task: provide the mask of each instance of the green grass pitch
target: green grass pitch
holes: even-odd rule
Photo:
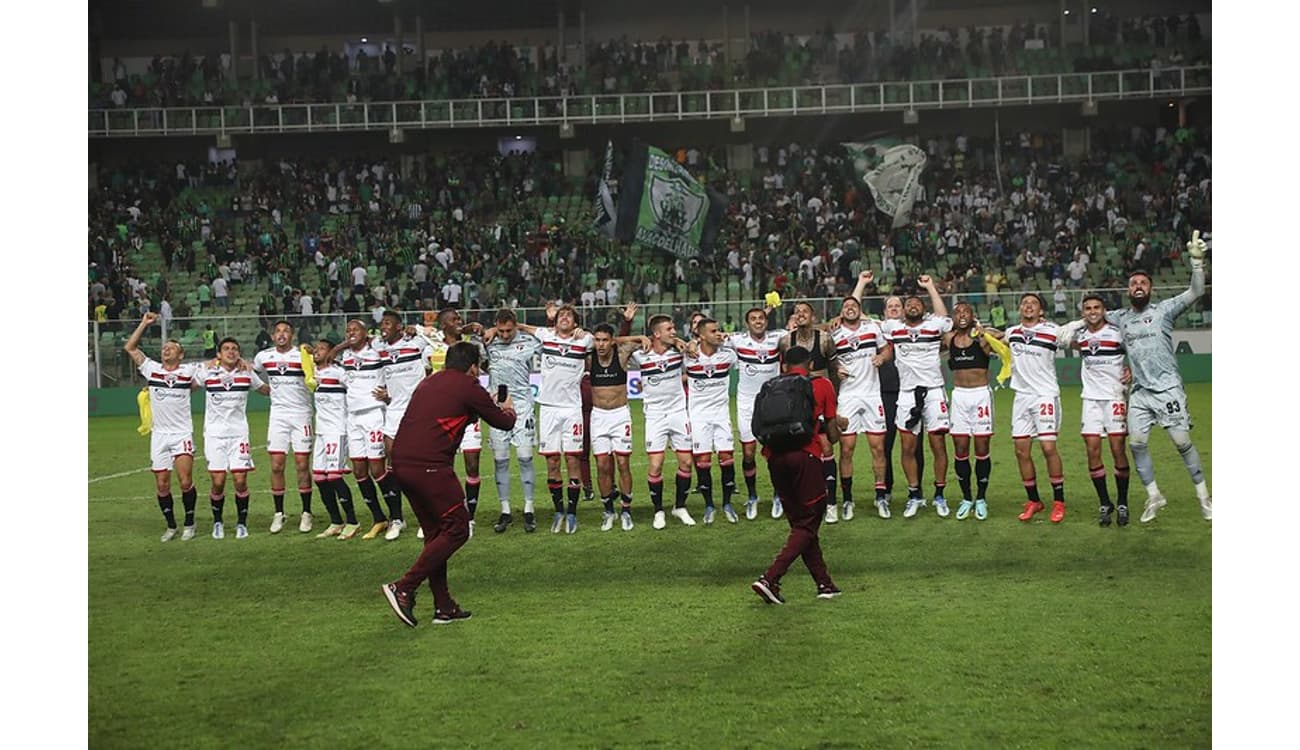
[[[1130,527],[1100,529],[1078,429],[1079,400],[1076,388],[1065,390],[1062,436],[1069,513],[1063,525],[1015,520],[1024,499],[1009,438],[1010,392],[999,391],[988,521],[939,519],[929,507],[916,519],[901,518],[903,487],[895,487],[893,520],[878,520],[872,507],[869,453],[861,444],[856,461],[858,516],[821,531],[826,559],[845,596],[822,602],[799,561],[783,581],[787,606],[764,606],[748,587],[784,542],[787,522],[769,517],[770,484],[760,461],[761,512],[758,520],[652,530],[643,454],[633,455],[635,530],[599,532],[599,503],[582,503],[577,535],[551,535],[544,481],[537,496],[541,529],[526,536],[519,521],[503,536],[490,531],[498,509],[487,455],[477,535],[451,560],[451,590],[475,618],[449,627],[431,626],[432,596],[421,590],[414,631],[399,624],[379,592],[414,560],[418,542],[410,532],[396,542],[317,540],[290,527],[271,536],[268,459],[257,451],[250,539],[233,539],[234,502],[227,502],[227,539],[211,540],[207,474],[199,472],[199,538],[159,544],[162,525],[148,471],[148,440],[135,434],[135,418],[92,418],[89,427],[89,742],[92,747],[137,747],[161,741],[196,747],[350,746],[601,747],[1203,747],[1211,742],[1211,524],[1201,519],[1183,464],[1164,434],[1152,436],[1158,478],[1170,504],[1151,525],[1136,522],[1145,494],[1134,474]],[[1211,463],[1210,384],[1188,387],[1196,442],[1208,476]],[[266,413],[252,415],[253,443],[264,444]],[[693,493],[689,504],[698,522],[703,500]],[[1051,497],[1038,454],[1040,491]],[[960,494],[950,469],[949,500]],[[318,528],[326,517],[316,496]]]

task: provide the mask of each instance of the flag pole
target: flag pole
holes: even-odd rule
[[[997,176],[997,181],[1000,197],[1004,194],[1002,182],[1001,165],[1001,161],[1000,116],[997,108],[994,109],[995,117],[995,169]]]

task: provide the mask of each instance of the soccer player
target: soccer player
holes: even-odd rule
[[[892,347],[885,339],[883,331],[876,322],[863,318],[859,300],[851,295],[842,301],[838,325],[829,332],[835,351],[835,365],[841,377],[835,412],[847,418],[847,424],[840,436],[839,482],[843,498],[843,516],[846,521],[854,517],[853,482],[853,459],[858,435],[864,433],[871,453],[875,488],[875,504],[887,514],[889,501],[885,486],[884,440],[886,431],[884,406],[881,397],[878,367],[892,357]],[[828,496],[825,522],[830,525],[838,520],[834,497]],[[868,283],[873,276],[869,270],[862,273]]]
[[[591,418],[590,440],[597,463],[597,481],[603,504],[602,531],[611,529],[616,515],[613,504],[615,499],[620,499],[619,517],[622,530],[629,531],[634,527],[630,511],[632,499],[632,479],[630,465],[632,446],[632,424],[627,391],[627,372],[630,355],[638,345],[639,338],[616,337],[612,325],[603,323],[596,326],[593,334],[594,350],[587,364],[593,403]],[[621,334],[628,334],[637,309],[636,303],[631,303],[624,308]],[[616,468],[618,489],[615,493]]]
[[[384,404],[389,397],[386,390],[386,366],[389,360],[387,352],[374,348],[362,320],[354,319],[345,324],[346,339],[334,350],[335,360],[346,374],[345,380],[348,412],[348,452],[355,480],[373,519],[373,527],[362,536],[363,541],[373,539],[385,532],[388,526],[388,518],[380,504],[373,476],[383,477],[385,473]]]
[[[923,274],[917,281],[929,294],[933,315],[926,315],[924,302],[916,295],[904,299],[902,320],[885,320],[882,327],[886,338],[893,346],[899,373],[899,399],[895,419],[899,431],[901,459],[908,486],[908,499],[903,518],[913,518],[926,503],[921,491],[920,471],[916,458],[916,447],[921,429],[927,430],[934,459],[934,507],[940,518],[947,518],[950,512],[943,493],[946,485],[947,457],[945,437],[950,427],[940,355],[942,335],[952,329],[952,321],[931,277]]]
[[[816,315],[811,305],[806,302],[795,303],[793,315],[788,323],[790,335],[781,342],[782,353],[795,346],[803,347],[810,352],[809,371],[813,377],[827,377],[829,369],[829,364],[834,355],[834,348],[830,336],[816,321]],[[828,498],[835,498],[837,475],[833,450],[824,433],[818,433],[822,451],[822,467]],[[780,517],[781,510],[775,498],[772,512],[773,518]]]
[[[475,517],[481,484],[480,471],[482,440],[481,424],[474,420],[468,425],[458,449],[463,458],[466,473],[465,486],[466,503],[470,518],[469,528],[472,539],[475,524]],[[432,349],[430,363],[434,372],[442,368],[448,346],[466,339],[466,334],[483,331],[479,323],[465,325],[459,311],[453,308],[445,308],[438,313],[437,322],[442,344]],[[480,352],[479,371],[487,367],[484,348],[477,342],[473,342]],[[424,539],[422,527],[417,534],[417,538]]]
[[[253,369],[270,386],[271,402],[267,436],[271,475],[271,488],[275,510],[269,533],[279,534],[286,520],[284,510],[286,455],[292,449],[302,510],[299,527],[301,533],[311,532],[313,519],[311,514],[312,484],[310,461],[312,450],[312,396],[306,387],[301,352],[297,347],[294,326],[287,319],[274,323],[271,339],[274,346],[257,353],[253,360]]]
[[[1118,526],[1126,526],[1129,520],[1127,497],[1130,473],[1126,452],[1127,421],[1125,349],[1120,329],[1106,321],[1104,301],[1097,294],[1084,296],[1082,308],[1085,326],[1071,344],[1081,352],[1082,410],[1082,433],[1087,453],[1089,472],[1100,501],[1099,526],[1111,526],[1113,513]],[[1112,455],[1118,505],[1113,504],[1109,495],[1101,447],[1103,434],[1107,438]]]
[[[730,375],[738,363],[736,351],[722,347],[723,335],[715,319],[704,317],[696,325],[692,346],[688,347],[684,363],[687,380],[687,401],[693,458],[698,482],[697,486],[705,501],[704,524],[712,525],[716,511],[712,491],[711,465],[712,455],[716,450],[721,475],[723,511],[728,522],[736,524],[738,517],[730,501],[736,490],[734,460],[734,448],[729,399]]]
[[[384,375],[387,393],[390,399],[384,409],[383,437],[386,454],[391,454],[392,443],[413,391],[428,373],[431,347],[427,341],[406,331],[399,314],[393,310],[386,310],[382,315],[380,323],[380,336],[372,344],[376,349],[385,352],[388,357]],[[385,539],[391,541],[398,539],[405,524],[402,512],[401,493],[395,475],[389,467],[374,479],[383,494],[389,513],[390,522],[385,532]]]
[[[315,403],[315,439],[313,459],[313,477],[332,523],[317,538],[335,537],[345,541],[353,538],[359,529],[351,494],[343,476],[351,471],[348,465],[348,421],[346,372],[333,361],[333,352],[337,342],[325,338],[316,343],[313,353],[316,366],[314,399]]]
[[[737,389],[737,424],[742,450],[742,471],[748,492],[745,507],[746,518],[753,521],[757,516],[759,500],[756,487],[757,466],[756,461],[757,443],[751,427],[754,401],[763,384],[780,373],[781,341],[790,333],[784,330],[772,331],[767,330],[768,316],[766,308],[755,307],[745,311],[746,330],[729,337],[723,345],[735,351],[739,370]],[[781,516],[780,499],[774,495],[772,509],[773,518]]]
[[[765,573],[750,586],[768,604],[785,604],[781,593],[780,580],[797,557],[801,557],[818,587],[817,598],[829,599],[838,596],[841,592],[829,575],[820,547],[818,533],[825,511],[826,488],[820,468],[821,442],[816,434],[805,445],[790,451],[775,452],[765,447],[764,452],[773,486],[787,501],[786,515],[790,528],[788,539]],[[836,414],[834,386],[825,377],[811,377],[814,403],[813,425],[816,433],[826,428],[828,441],[834,444],[845,424],[845,419]],[[808,365],[811,356],[806,348],[795,346],[785,352],[784,367],[787,374],[809,376]]]
[[[664,452],[670,444],[677,456],[676,497],[672,513],[683,525],[694,526],[695,522],[686,508],[691,479],[692,457],[691,427],[687,408],[682,369],[684,343],[675,336],[675,326],[670,316],[654,314],[648,322],[651,347],[647,350],[636,350],[630,362],[640,370],[643,397],[642,402],[645,419],[645,444],[648,460],[648,485],[651,500],[655,510],[652,527],[661,530],[667,525],[663,506],[663,477]]]
[[[1195,230],[1187,247],[1192,269],[1190,288],[1171,299],[1155,304],[1151,302],[1151,277],[1144,272],[1136,271],[1130,275],[1128,285],[1130,309],[1107,312],[1106,320],[1120,328],[1131,363],[1133,384],[1129,399],[1128,423],[1129,441],[1139,477],[1147,489],[1148,497],[1140,522],[1150,522],[1167,502],[1157,485],[1148,446],[1149,433],[1154,423],[1163,427],[1176,446],[1194,485],[1203,517],[1212,521],[1212,498],[1202,471],[1199,454],[1190,438],[1191,420],[1185,392],[1174,351],[1171,333],[1175,319],[1204,293],[1204,260],[1206,245]]]
[[[249,505],[249,493],[246,474],[254,469],[246,410],[249,391],[255,390],[269,396],[270,389],[241,358],[240,346],[234,338],[226,337],[219,342],[217,363],[205,366],[197,375],[206,393],[204,421],[204,452],[211,480],[210,500],[214,519],[212,535],[215,540],[224,538],[223,510],[227,473],[233,476],[237,514],[236,539],[248,537],[247,520]]]
[[[158,504],[167,525],[160,541],[167,542],[174,538],[177,530],[171,486],[171,473],[175,470],[181,491],[184,514],[182,540],[192,540],[195,534],[195,512],[197,493],[193,480],[193,430],[190,391],[195,384],[200,365],[182,362],[185,352],[179,342],[170,339],[161,346],[161,363],[148,357],[137,348],[144,331],[159,320],[158,314],[150,312],[144,315],[140,323],[125,343],[124,350],[146,380],[152,416],[151,447],[151,467],[154,474]]]
[[[421,382],[412,397],[393,446],[394,468],[427,539],[413,565],[402,578],[381,588],[387,600],[401,621],[413,628],[417,623],[414,613],[416,591],[423,582],[428,581],[435,600],[434,624],[449,624],[472,617],[470,612],[461,608],[451,596],[447,579],[448,559],[469,539],[468,512],[461,484],[454,473],[455,451],[467,423],[483,418],[494,428],[509,431],[517,419],[510,399],[498,406],[479,383],[480,350],[470,342],[456,342],[446,351],[445,368]]]
[[[977,520],[984,521],[988,513],[986,493],[991,474],[990,442],[994,433],[993,398],[989,383],[989,370],[991,350],[989,339],[995,333],[981,328],[976,321],[972,306],[966,302],[958,302],[953,309],[953,329],[944,335],[943,342],[949,353],[948,364],[952,374],[951,427],[955,470],[963,497],[956,513],[956,520],[965,520],[973,511]],[[972,498],[970,454],[972,441],[974,445],[977,490]]]
[[[540,339],[519,330],[516,314],[510,309],[500,309],[495,316],[495,337],[484,346],[489,367],[489,392],[494,393],[504,384],[518,415],[515,426],[508,431],[489,429],[489,439],[493,453],[495,470],[494,474],[500,505],[500,515],[493,529],[496,533],[504,533],[513,521],[510,502],[510,449],[514,446],[524,501],[524,524],[527,532],[535,531],[533,453],[535,442],[535,428],[531,380],[532,362],[542,345]]]
[[[522,323],[517,324],[518,329],[541,340],[541,382],[537,399],[540,406],[538,422],[539,453],[547,459],[547,481],[555,511],[551,531],[556,534],[563,530],[571,534],[577,531],[576,509],[581,487],[579,458],[582,448],[584,429],[580,390],[580,382],[585,373],[587,357],[594,348],[592,335],[577,329],[577,312],[570,304],[556,308],[553,304],[547,307],[547,318],[555,320],[555,328],[535,327]],[[561,473],[561,454],[568,472],[567,509],[564,503],[564,485]],[[484,336],[490,341],[496,332],[490,330]]]
[[[886,497],[891,499],[894,485],[894,467],[893,460],[894,446],[898,439],[898,433],[895,418],[898,412],[899,392],[899,373],[896,360],[892,358],[882,364],[879,370],[882,400],[886,416],[886,433],[884,444]],[[903,315],[902,299],[897,296],[890,296],[884,300],[884,320],[901,320]],[[924,473],[925,464],[924,441],[917,440],[915,455],[918,477]],[[890,517],[889,505],[877,505],[879,515],[886,519]],[[855,292],[855,297],[862,301],[862,292]]]
[[[1011,350],[1012,364],[1011,386],[1015,393],[1012,416],[1012,436],[1020,472],[1028,498],[1018,520],[1027,521],[1045,508],[1039,497],[1031,451],[1032,440],[1037,437],[1046,464],[1054,498],[1050,521],[1060,524],[1065,514],[1064,479],[1062,463],[1056,444],[1060,421],[1059,387],[1055,364],[1056,352],[1062,343],[1068,344],[1083,322],[1078,320],[1060,327],[1043,318],[1044,306],[1042,298],[1035,293],[1027,293],[1020,300],[1020,323],[1008,329],[1005,336]]]

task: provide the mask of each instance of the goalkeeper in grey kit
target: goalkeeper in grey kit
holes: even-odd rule
[[[1190,289],[1170,299],[1156,303],[1151,302],[1152,278],[1144,271],[1134,271],[1127,282],[1131,308],[1107,312],[1106,320],[1120,328],[1128,354],[1133,381],[1128,408],[1129,442],[1137,472],[1149,495],[1140,522],[1149,523],[1167,502],[1156,484],[1148,440],[1152,426],[1157,424],[1165,429],[1179,452],[1195,487],[1203,517],[1209,521],[1213,515],[1211,495],[1203,475],[1199,455],[1190,438],[1191,421],[1186,395],[1175,355],[1172,334],[1175,319],[1204,293],[1204,260],[1206,245],[1196,230],[1186,245],[1192,269]]]

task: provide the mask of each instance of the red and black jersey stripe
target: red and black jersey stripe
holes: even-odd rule
[[[686,368],[687,376],[694,379],[716,379],[729,377],[730,371],[730,364],[725,362],[712,365],[713,370],[710,373],[707,365],[691,365]]]

